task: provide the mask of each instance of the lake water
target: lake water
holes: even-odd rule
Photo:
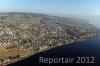
[[[50,65],[47,63],[48,64],[44,64],[40,63],[39,65],[39,57],[52,58],[57,58],[64,57],[65,58],[70,56],[71,57],[75,58],[74,62],[72,63],[74,64],[70,63],[65,63],[67,64],[59,63],[60,66],[61,65],[67,65],[65,66],[69,65],[73,65],[76,66],[74,65],[79,65],[83,66],[81,65],[86,66],[100,66],[100,37],[99,37],[92,39],[78,42],[67,45],[65,45],[51,49],[37,54],[28,58],[25,59],[9,65],[7,66],[31,66],[35,65],[33,66],[42,65],[46,65],[44,66]],[[75,59],[79,56],[80,57],[89,57],[90,59],[89,60],[94,62],[96,63],[76,63],[77,59]],[[58,64],[54,63],[56,64],[50,64],[51,65],[58,65]],[[92,58],[90,57],[94,57],[94,61]]]

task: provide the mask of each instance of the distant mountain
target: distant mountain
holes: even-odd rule
[[[31,13],[26,13],[16,12],[13,12],[9,13],[0,13],[0,15],[4,16],[8,16],[19,15],[29,15],[37,17],[48,17],[48,15],[43,14]]]
[[[71,17],[75,17],[87,20],[88,22],[89,23],[95,26],[100,29],[100,15],[79,15],[81,16],[75,15],[77,16],[73,16]]]
[[[18,15],[20,17],[26,18],[26,19],[30,17],[41,18],[41,20],[48,20],[46,19],[51,20],[57,20],[59,22],[71,22],[84,23],[89,24],[87,23],[88,21],[83,19],[77,18],[73,17],[75,18],[71,17],[65,17],[51,16],[43,14],[31,13],[24,13],[16,12],[12,12],[10,13],[0,13],[1,18],[0,16],[0,18],[1,20],[6,18],[7,17],[12,17],[12,19],[16,17],[17,19]]]

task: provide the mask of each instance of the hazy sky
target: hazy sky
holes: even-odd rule
[[[72,15],[77,15],[75,14],[80,15],[100,15],[100,0],[0,0],[0,12],[28,12],[43,13],[52,14],[65,15],[69,15],[67,14]]]

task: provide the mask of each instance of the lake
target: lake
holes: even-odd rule
[[[100,66],[100,37],[99,37],[92,39],[83,41],[77,42],[67,45],[60,46],[43,52],[41,52],[30,57],[14,63],[7,66],[31,66],[35,65],[33,66],[42,65],[47,65],[45,66],[50,65],[58,65],[57,63],[53,64],[55,63],[51,64],[45,63],[39,63],[39,59],[40,57],[51,58],[58,58],[62,57],[66,58],[70,56],[71,57],[75,58],[76,59],[72,62],[74,63],[64,63],[66,64],[62,63],[59,63],[59,65],[73,65],[76,66],[74,65],[79,65],[83,66],[81,65],[86,66]],[[81,63],[77,63],[75,62],[79,61],[79,60],[78,56],[79,58],[80,56],[81,60],[80,62],[83,62]],[[95,62],[93,63],[86,63],[87,61],[91,62]],[[84,60],[85,57],[85,62]]]

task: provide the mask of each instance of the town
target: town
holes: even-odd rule
[[[68,17],[63,17],[51,16],[42,14],[20,13],[0,13],[0,64],[3,65],[10,63],[16,60],[17,59],[21,59],[37,53],[40,52],[50,49],[55,47],[64,45],[73,43],[74,42],[81,41],[97,37],[98,35],[99,37],[100,30],[98,29],[94,26],[88,23],[86,23],[86,20],[79,19],[75,19]]]

